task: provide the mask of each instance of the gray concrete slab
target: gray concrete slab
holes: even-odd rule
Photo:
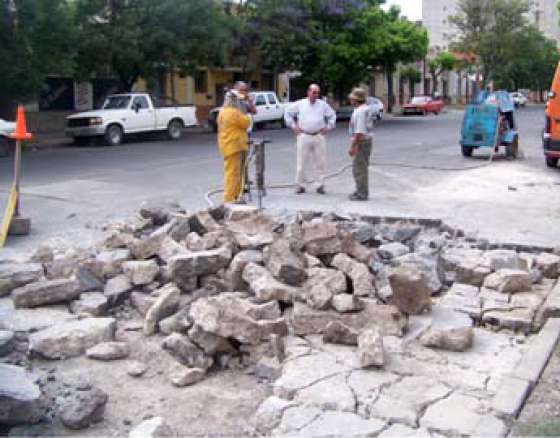
[[[550,318],[543,327],[536,338],[532,342],[528,350],[523,356],[521,360],[513,372],[512,376],[522,380],[528,381],[533,385],[538,381],[541,375],[557,345],[560,338],[560,318]]]
[[[510,376],[503,376],[500,381],[500,386],[498,391],[492,401],[492,408],[498,413],[508,418],[512,418],[517,417],[530,393],[531,387],[531,382]]]

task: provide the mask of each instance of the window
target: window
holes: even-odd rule
[[[268,102],[272,105],[276,105],[277,103],[276,99],[274,94],[267,94]]]
[[[198,93],[207,93],[208,84],[207,81],[207,71],[197,71],[194,75],[195,88],[195,92]]]
[[[257,95],[255,102],[255,105],[258,106],[262,106],[266,105],[266,101],[264,95],[260,94],[261,95]]]
[[[108,98],[105,103],[103,107],[103,109],[127,109],[131,98],[128,96],[119,95],[115,95]]]
[[[149,109],[149,103],[146,97],[144,96],[136,96],[133,101],[133,105],[132,106],[133,108],[144,109]]]

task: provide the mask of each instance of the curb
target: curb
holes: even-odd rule
[[[503,417],[507,419],[517,418],[523,407],[527,399],[531,394],[548,363],[557,345],[560,338],[560,318],[550,318],[546,323],[523,356],[511,375],[502,376],[499,389],[492,400],[492,408]]]

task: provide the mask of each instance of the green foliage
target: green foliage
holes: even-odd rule
[[[407,66],[400,70],[400,77],[404,80],[408,80],[410,83],[415,84],[421,82],[422,76],[422,72],[415,67],[413,66]]]
[[[543,422],[524,423],[516,425],[516,431],[519,436],[525,436],[548,437],[556,437],[560,436],[560,421],[551,421],[547,422],[543,421]]]
[[[0,99],[4,102],[8,102],[15,98],[24,98],[35,93],[40,90],[48,74],[71,74],[75,66],[75,51],[72,43],[76,31],[72,28],[73,12],[70,4],[65,0],[0,0],[0,74]]]
[[[457,26],[459,33],[454,49],[467,53],[476,55],[479,59],[478,68],[484,80],[493,80],[497,87],[513,89],[525,88],[542,89],[548,87],[559,58],[556,42],[545,37],[541,31],[528,23],[527,16],[529,9],[528,0],[460,0],[457,15],[449,18]]]
[[[430,72],[432,79],[434,83],[433,94],[436,94],[438,87],[438,80],[441,75],[445,72],[451,71],[455,68],[457,64],[457,60],[455,56],[451,53],[447,52],[441,52],[436,55],[436,57],[428,61],[428,68]]]
[[[193,72],[198,66],[213,64],[220,61],[224,54],[223,48],[227,35],[222,9],[211,0],[154,0],[78,0],[78,19],[81,30],[78,45],[80,49],[78,75],[83,78],[95,75],[106,75],[113,74],[119,77],[123,90],[129,90],[140,75],[153,83],[160,75],[175,67],[185,72]]]

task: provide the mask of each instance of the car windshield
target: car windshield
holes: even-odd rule
[[[103,105],[103,109],[124,109],[128,108],[131,98],[130,96],[112,96],[108,98],[107,99]]]
[[[414,104],[422,104],[427,102],[429,98],[421,96],[423,97],[416,97],[412,98],[411,103]]]

